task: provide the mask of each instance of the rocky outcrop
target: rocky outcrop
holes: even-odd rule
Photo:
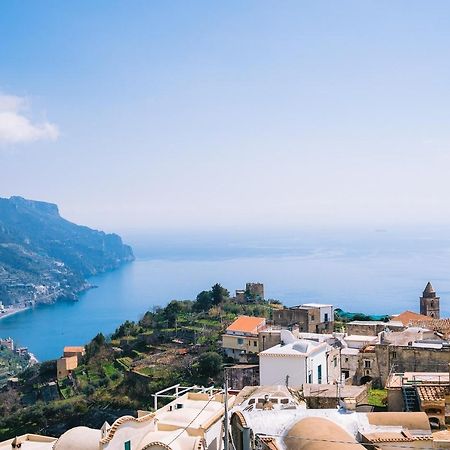
[[[109,234],[72,223],[62,218],[55,204],[29,200],[19,197],[12,197],[8,199],[0,198],[0,301],[4,304],[25,304],[29,302],[53,302],[61,298],[75,299],[79,292],[89,287],[86,277],[117,268],[123,263],[134,259],[131,247],[123,244],[121,238],[115,234]]]

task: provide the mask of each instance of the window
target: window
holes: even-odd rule
[[[322,367],[320,364],[317,369],[318,383],[319,384],[323,383],[322,382]]]
[[[312,375],[311,371],[308,375],[308,383],[311,384],[312,384]]]
[[[397,354],[394,350],[392,353],[392,358],[395,359],[397,358]]]
[[[333,359],[334,368],[335,367],[337,367],[337,359],[336,355]]]
[[[238,345],[242,345],[243,343],[243,338],[237,338],[237,341]]]
[[[124,450],[131,450],[131,441],[129,440],[125,442],[124,445]]]
[[[257,345],[257,341],[254,341],[253,343],[255,348]]]
[[[310,318],[311,321],[314,321],[315,319],[314,315],[311,315]]]
[[[348,362],[349,360],[349,358],[347,357],[345,357],[345,362]]]
[[[369,360],[364,360],[364,368],[366,369],[370,369],[371,367],[371,361]]]
[[[328,322],[329,321],[328,317],[328,313],[325,313],[324,316],[324,322]]]

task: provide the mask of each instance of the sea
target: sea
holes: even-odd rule
[[[171,300],[194,299],[199,292],[209,288],[218,281],[232,293],[237,289],[244,289],[246,282],[264,282],[266,298],[277,299],[290,306],[308,302],[330,303],[347,311],[377,314],[395,314],[407,310],[418,311],[420,294],[429,280],[441,297],[441,316],[450,316],[450,230],[437,227],[433,229],[378,229],[306,230],[242,232],[231,231],[170,233],[122,234],[124,241],[132,245],[137,259],[133,262],[125,264],[117,270],[92,277],[89,282],[97,287],[80,294],[78,301],[61,301],[51,305],[40,305],[0,320],[0,337],[12,337],[18,345],[27,347],[40,361],[60,357],[64,346],[86,344],[99,332],[109,335],[125,320],[139,320],[145,312],[167,304]]]

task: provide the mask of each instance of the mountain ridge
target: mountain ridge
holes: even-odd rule
[[[123,263],[134,260],[134,256],[131,247],[123,243],[119,235],[92,229],[86,226],[74,224],[60,216],[58,206],[52,203],[27,199],[17,196],[7,198],[0,198],[0,301],[5,305],[26,305],[30,303],[51,303],[61,298],[76,299],[78,293],[88,288],[87,277],[118,268]]]

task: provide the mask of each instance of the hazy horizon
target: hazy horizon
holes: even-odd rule
[[[45,1],[25,6],[8,0],[0,5],[1,56],[0,87],[0,196],[16,195],[57,203],[64,218],[107,231],[139,233],[152,230],[291,229],[299,227],[377,229],[450,224],[450,176],[449,78],[450,2],[362,1],[275,2],[261,1],[214,3],[202,2],[95,2],[59,3]]]

